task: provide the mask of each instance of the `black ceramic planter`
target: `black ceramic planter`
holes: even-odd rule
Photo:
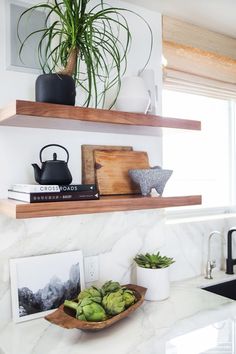
[[[72,77],[68,75],[48,74],[43,74],[37,78],[35,87],[36,99],[37,102],[43,102],[59,104],[70,105],[75,105],[75,95],[76,97],[75,83]]]

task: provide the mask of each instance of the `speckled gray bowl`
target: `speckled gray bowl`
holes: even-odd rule
[[[160,196],[162,195],[166,184],[173,172],[172,170],[167,170],[163,169],[158,166],[148,169],[135,169],[129,170],[129,174],[132,180],[140,186],[141,192],[143,196],[147,196],[151,194],[152,187],[153,188],[154,188]]]

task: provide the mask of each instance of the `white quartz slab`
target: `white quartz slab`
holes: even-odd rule
[[[17,324],[10,322],[1,330],[0,337],[0,354],[41,354],[45,353],[50,354],[90,354],[94,353],[99,354],[149,354],[174,354],[167,349],[174,345],[169,343],[178,337],[207,326],[211,327],[213,323],[223,321],[233,321],[234,317],[236,318],[236,303],[228,299],[202,290],[199,286],[212,284],[201,276],[190,280],[173,283],[171,289],[171,295],[168,300],[160,302],[145,302],[142,307],[126,319],[106,330],[94,333],[83,332],[79,330],[66,330],[51,324],[43,319],[34,320]],[[217,281],[225,277],[224,273],[214,274]],[[232,279],[232,276],[228,276],[227,279]]]

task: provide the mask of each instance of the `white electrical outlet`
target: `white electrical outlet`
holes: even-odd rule
[[[92,256],[90,257],[84,257],[84,264],[85,282],[87,283],[97,281],[99,278],[99,267],[98,256]]]

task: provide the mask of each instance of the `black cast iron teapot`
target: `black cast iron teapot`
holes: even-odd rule
[[[67,164],[69,160],[69,153],[66,148],[60,145],[56,144],[50,144],[45,146],[41,149],[39,154],[42,165],[41,169],[37,164],[32,164],[34,170],[35,178],[36,182],[42,185],[54,185],[52,184],[61,185],[69,185],[72,181],[72,177]],[[51,146],[55,146],[64,149],[67,154],[67,161],[57,160],[57,154],[53,152],[53,160],[42,161],[42,154],[43,150]]]

